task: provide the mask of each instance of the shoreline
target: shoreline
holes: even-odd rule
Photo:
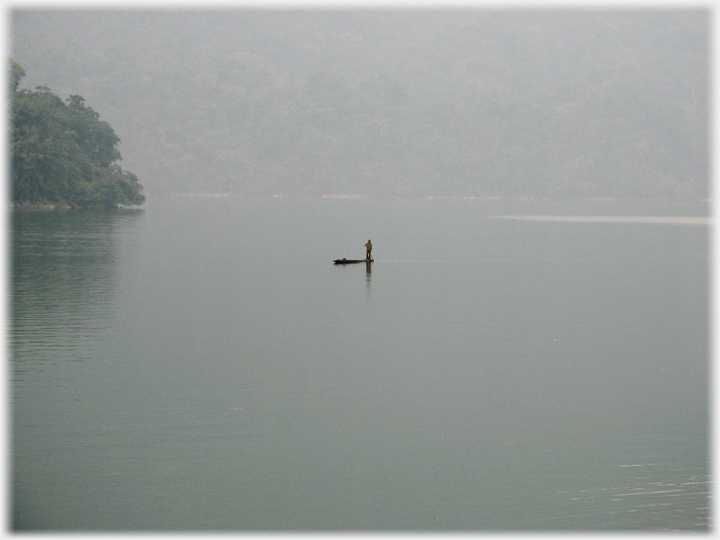
[[[77,208],[65,203],[51,203],[49,202],[39,203],[21,202],[19,203],[9,203],[8,208],[12,211],[22,211],[26,210],[43,211],[70,210]]]
[[[119,205],[115,207],[108,208],[104,206],[84,206],[74,205],[63,202],[46,202],[38,203],[23,202],[19,203],[8,203],[7,207],[9,211],[48,211],[46,212],[59,211],[88,210],[105,210],[130,209],[141,208],[138,206],[127,206]]]
[[[498,196],[448,195],[391,195],[387,196],[379,195],[344,194],[284,194],[280,193],[268,194],[256,194],[205,192],[167,192],[154,194],[161,197],[243,198],[284,199],[303,198],[351,200],[384,199],[442,200],[470,200],[493,201],[575,201],[598,202],[677,202],[700,203],[713,203],[713,198],[699,198],[677,199],[666,197],[633,198],[613,197],[566,197]]]
[[[529,201],[586,202],[620,202],[653,203],[670,202],[674,203],[713,204],[713,198],[699,199],[647,198],[582,197],[529,197],[471,196],[451,196],[447,195],[435,196],[388,196],[325,194],[320,195],[280,194],[205,193],[201,192],[184,193],[176,192],[174,193],[156,193],[155,197],[212,198],[283,199],[324,199],[347,200],[390,199],[408,199],[433,201],[437,200],[442,201]],[[141,207],[120,205],[112,208],[107,208],[103,206],[83,206],[75,205],[65,202],[9,202],[7,208],[11,211],[49,211],[94,210],[108,210]]]

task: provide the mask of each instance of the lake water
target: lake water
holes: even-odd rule
[[[11,527],[24,530],[243,531],[708,531],[710,527],[709,398],[709,229],[705,205],[455,200],[258,199],[166,196],[150,198],[144,210],[15,213],[12,217],[12,303],[10,315]],[[363,258],[366,239],[373,239],[374,265],[334,266],[333,258]]]

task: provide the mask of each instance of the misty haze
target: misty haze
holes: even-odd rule
[[[707,196],[708,14],[703,11],[233,11],[83,11],[15,10],[12,15],[12,56],[27,70],[26,88],[45,85],[61,96],[79,94],[114,127],[121,140],[124,167],[138,175],[149,193],[206,193],[347,195],[703,198]]]
[[[709,90],[709,10],[252,10],[152,10],[14,9],[10,14],[11,201],[9,342],[10,362],[10,527],[17,531],[388,531],[571,532],[710,531],[711,480],[709,464]]]

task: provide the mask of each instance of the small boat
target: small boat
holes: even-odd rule
[[[343,258],[344,259],[340,259],[334,260],[334,264],[351,264],[367,262],[371,262],[372,261],[367,259],[359,260],[354,260]]]

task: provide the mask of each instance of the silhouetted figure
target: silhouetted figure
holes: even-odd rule
[[[371,240],[367,240],[369,241],[365,244],[366,250],[366,260],[372,261],[372,254],[371,256],[372,249],[372,245]]]

